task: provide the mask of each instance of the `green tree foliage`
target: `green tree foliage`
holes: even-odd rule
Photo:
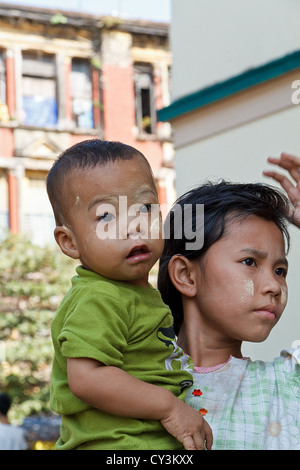
[[[23,418],[33,414],[49,412],[49,395],[51,371],[53,352],[50,330],[50,323],[59,304],[70,286],[70,278],[75,274],[74,270],[75,266],[73,261],[60,253],[55,247],[39,247],[34,245],[22,236],[10,235],[0,245],[0,339],[5,361],[0,356],[0,391],[5,391],[9,393],[13,400],[14,405],[10,414],[10,419],[16,423],[22,422]]]

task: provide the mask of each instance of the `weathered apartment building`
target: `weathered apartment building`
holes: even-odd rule
[[[29,234],[36,243],[44,243],[53,240],[54,221],[45,188],[45,178],[53,162],[60,152],[69,146],[82,140],[99,137],[108,140],[120,140],[139,149],[148,159],[155,175],[161,203],[171,204],[174,199],[174,171],[172,167],[173,155],[169,123],[157,123],[156,110],[169,104],[169,82],[171,59],[168,36],[168,24],[115,18],[29,7],[0,3],[0,228]]]

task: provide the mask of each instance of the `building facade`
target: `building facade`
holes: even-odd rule
[[[263,176],[262,171],[268,168],[266,161],[268,156],[278,156],[283,151],[300,156],[300,90],[300,34],[299,25],[300,3],[292,0],[215,0],[190,0],[188,10],[182,0],[173,0],[170,33],[172,48],[172,104],[158,112],[159,119],[171,122],[174,135],[176,185],[177,195],[207,180],[217,181],[223,179],[239,182],[262,182],[276,185]],[[244,354],[258,359],[271,359],[284,348],[300,343],[299,296],[299,283],[300,231],[291,227],[292,245],[289,257],[289,300],[284,315],[266,342],[259,345],[245,344]]]
[[[171,53],[169,47],[168,24],[143,21],[124,20],[116,18],[17,6],[0,3],[0,228],[29,234],[34,242],[45,243],[53,240],[54,221],[45,188],[45,178],[56,157],[69,146],[85,139],[100,138],[107,140],[118,140],[138,148],[147,158],[154,172],[161,203],[171,204],[174,199],[173,149],[170,136],[170,124],[157,122],[156,109],[169,105]]]

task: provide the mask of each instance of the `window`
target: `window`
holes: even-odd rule
[[[6,72],[5,59],[5,55],[1,50],[0,53],[0,122],[8,122],[9,120],[9,116],[8,109],[6,103]]]
[[[37,53],[23,53],[22,68],[22,100],[23,122],[28,125],[44,127],[51,127],[56,125],[58,121],[58,114],[56,92],[56,85],[55,72],[56,72],[54,56],[47,55],[39,52]]]
[[[87,60],[81,59],[72,59],[71,82],[71,89],[72,111],[72,116],[76,126],[90,129],[94,127],[93,112],[93,96],[90,64]]]
[[[0,241],[3,234],[4,233],[8,230],[9,226],[9,222],[8,201],[8,189],[7,176],[5,171],[1,169],[0,170]]]
[[[5,62],[5,58],[4,53],[0,51],[0,104],[5,104],[6,102],[6,77]]]
[[[26,175],[22,185],[22,216],[21,225],[22,231],[29,236],[33,242],[41,246],[42,246],[48,243],[54,243],[53,233],[55,226],[54,216],[53,215],[51,206],[48,198],[45,186],[45,181],[46,175],[37,175],[32,172],[26,171]]]
[[[155,92],[152,66],[145,64],[135,64],[134,71],[135,93],[136,124],[140,133],[153,134],[156,132],[156,120],[155,97]]]

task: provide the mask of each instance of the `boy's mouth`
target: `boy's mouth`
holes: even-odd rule
[[[145,245],[138,245],[134,247],[133,247],[126,258],[127,260],[132,261],[144,261],[150,258],[151,256],[151,254],[147,246]]]

